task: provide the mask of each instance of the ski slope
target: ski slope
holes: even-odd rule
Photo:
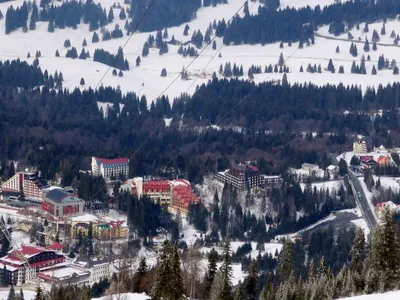
[[[82,43],[85,38],[88,44],[85,48],[93,56],[95,48],[102,48],[115,54],[120,46],[126,43],[129,36],[91,44],[93,32],[89,32],[88,24],[80,24],[76,30],[70,28],[56,29],[53,34],[47,31],[48,22],[38,22],[36,30],[25,33],[20,30],[5,35],[5,17],[0,22],[0,60],[19,58],[33,63],[35,51],[41,50],[40,66],[50,72],[61,71],[65,80],[63,84],[65,88],[72,89],[79,86],[80,81],[83,77],[86,85],[81,88],[97,87],[99,85],[118,87],[123,91],[135,91],[139,96],[146,95],[151,101],[162,95],[168,95],[171,101],[182,93],[194,93],[196,86],[208,82],[214,72],[218,73],[219,67],[227,62],[243,66],[245,75],[242,79],[248,79],[247,70],[252,65],[261,65],[263,70],[269,64],[276,65],[281,52],[290,70],[287,78],[290,83],[312,82],[318,85],[335,84],[357,85],[366,88],[399,81],[400,75],[393,75],[391,70],[378,71],[378,75],[370,76],[372,68],[377,62],[379,55],[384,54],[390,61],[394,59],[400,62],[400,52],[389,37],[392,30],[400,34],[400,21],[389,21],[386,25],[387,35],[380,40],[389,46],[378,46],[378,50],[369,52],[371,60],[366,62],[367,75],[351,74],[350,69],[353,61],[360,62],[363,44],[358,44],[358,57],[352,57],[349,52],[351,41],[347,40],[347,35],[339,36],[340,40],[331,39],[327,26],[320,28],[317,32],[325,37],[315,37],[315,45],[306,46],[302,49],[298,49],[298,42],[289,47],[286,43],[281,50],[278,43],[263,45],[238,45],[222,46],[222,38],[216,38],[217,50],[203,46],[201,55],[192,63],[193,58],[189,57],[185,58],[177,53],[179,46],[169,45],[169,53],[159,56],[158,49],[152,48],[148,57],[142,58],[141,66],[135,67],[135,58],[141,54],[143,45],[150,33],[135,33],[127,44],[124,53],[130,64],[130,71],[125,71],[123,77],[114,76],[108,66],[94,61],[90,58],[85,60],[65,58],[66,50],[63,45],[66,39],[70,39],[72,46],[77,48],[78,54],[82,51]],[[197,17],[189,23],[190,29],[188,37],[183,35],[184,24],[168,29],[169,39],[174,35],[175,39],[182,42],[189,41],[194,30],[201,30],[203,35],[212,20],[230,19],[237,11],[241,11],[244,0],[229,0],[229,4],[222,4],[215,7],[201,8],[197,13]],[[336,0],[282,0],[282,7],[290,6],[299,7],[331,4]],[[364,24],[360,25],[361,30],[351,29],[355,40],[364,41],[366,35],[371,41],[372,30],[382,28],[382,22],[369,25],[370,30],[367,34],[362,31]],[[263,73],[254,76],[256,83],[272,80],[282,80],[283,73]],[[332,74],[324,69],[328,66],[329,58],[333,60],[336,70],[343,64],[345,74]],[[105,27],[109,30],[113,30],[117,23],[123,29],[125,21],[119,20],[119,9],[114,9],[114,22]],[[118,3],[123,7],[128,8],[121,0],[97,0],[107,11],[113,3]],[[11,4],[15,7],[22,5],[23,0],[16,0],[11,2],[1,3],[0,8],[4,15],[7,9]],[[323,70],[321,74],[305,73],[308,64],[321,66]],[[179,75],[183,67],[188,65],[189,80],[181,80]],[[256,14],[260,2],[250,2],[250,14]],[[160,73],[164,67],[167,71],[167,77],[161,77]],[[54,57],[57,49],[60,53],[60,57]],[[340,53],[335,52],[336,46],[340,46]],[[302,65],[304,73],[299,72]],[[31,58],[26,59],[29,51]],[[101,77],[108,72],[102,81]]]

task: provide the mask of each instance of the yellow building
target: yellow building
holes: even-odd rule
[[[129,231],[127,226],[126,225],[125,226],[123,221],[113,221],[108,223],[96,224],[93,228],[93,234],[94,238],[101,240],[105,240],[122,239],[129,237],[128,236]]]

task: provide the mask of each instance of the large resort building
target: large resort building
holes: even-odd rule
[[[26,200],[39,203],[42,201],[43,195],[44,190],[49,187],[49,186],[46,180],[40,176],[40,171],[34,171],[32,172],[19,172],[2,184],[2,193],[3,199],[12,200],[24,197]]]
[[[84,214],[84,207],[85,201],[75,196],[60,188],[56,188],[51,190],[44,195],[42,203],[42,210],[57,218],[78,216]]]
[[[128,178],[129,172],[129,159],[127,158],[108,159],[102,158],[92,157],[92,161],[91,165],[92,169],[92,176],[102,176],[105,180],[109,180],[114,178],[118,178],[122,175],[124,178]]]
[[[279,176],[266,176],[261,174],[258,168],[249,164],[241,164],[233,166],[233,168],[216,174],[216,179],[221,183],[230,185],[239,190],[258,188],[265,189],[268,194],[272,189],[279,188],[282,183],[282,178]]]

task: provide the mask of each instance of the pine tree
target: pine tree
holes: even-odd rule
[[[137,56],[136,61],[136,66],[139,66],[141,62],[141,60],[140,56]]]
[[[275,293],[272,281],[270,278],[268,278],[265,284],[260,297],[260,300],[275,300]],[[306,299],[304,298],[297,298],[300,299]]]
[[[330,59],[328,65],[327,70],[328,68],[328,71],[332,72],[330,73],[335,73],[335,68],[333,64],[332,59]]]
[[[142,52],[142,56],[145,57],[147,57],[149,54],[149,43],[147,42],[145,42],[143,46]]]
[[[147,271],[147,266],[146,259],[143,257],[140,259],[139,266],[133,277],[132,284],[132,292],[135,293],[142,293],[143,291],[142,284],[144,277],[145,277],[148,270]]]
[[[242,285],[241,286],[240,282],[235,292],[235,295],[234,300],[240,300],[251,299],[249,298],[245,298],[245,297]]]
[[[250,265],[249,272],[249,274],[246,279],[246,288],[245,286],[246,294],[246,299],[249,300],[257,300],[258,290],[259,272],[258,268],[258,264],[256,260],[253,260]]]
[[[218,253],[213,247],[208,255],[208,267],[207,272],[205,278],[205,282],[206,290],[208,293],[212,290],[211,289],[216,273],[217,273],[217,267]]]
[[[282,81],[282,85],[283,87],[287,87],[289,85],[287,77],[287,75],[285,72],[283,75]]]
[[[221,299],[222,289],[223,289],[224,277],[223,275],[219,270],[215,275],[211,288],[209,294],[210,292],[209,298],[206,299],[215,300],[219,300]]]
[[[279,48],[280,46],[280,49],[284,48],[283,42],[281,42]]]
[[[44,297],[43,292],[40,286],[39,285],[36,289],[36,295],[34,299],[35,300],[45,300],[45,295]]]
[[[113,69],[112,74],[113,76],[117,76],[117,70],[115,69]]]
[[[362,229],[358,228],[356,232],[356,236],[353,242],[353,246],[351,252],[351,262],[350,267],[351,271],[360,275],[362,274],[363,266],[364,266],[365,250],[365,238],[364,233]]]
[[[375,51],[377,51],[377,45],[375,41],[373,44],[373,48],[371,48]]]
[[[15,286],[11,285],[7,299],[8,300],[15,300],[16,298],[14,287]]]
[[[364,32],[367,33],[369,32],[369,28],[368,23],[365,23]]]
[[[184,30],[183,35],[186,36],[188,35],[189,31],[190,28],[188,24],[186,24],[184,28]]]
[[[212,49],[215,50],[216,50],[216,41],[214,40],[212,44]]]
[[[80,83],[81,86],[85,85],[85,82],[84,78],[81,78]]]
[[[340,49],[338,45],[336,48],[336,53],[340,53]]]
[[[118,75],[119,77],[123,77],[123,73],[122,70],[119,70]]]
[[[396,65],[393,69],[393,73],[394,75],[398,75],[399,73],[399,69]]]
[[[66,39],[64,42],[64,47],[67,48],[71,46],[71,43],[69,39]]]
[[[161,72],[161,77],[166,77],[167,76],[167,72],[166,68],[163,68]]]
[[[126,15],[125,10],[124,8],[121,8],[119,15],[120,20],[125,20],[126,19]]]
[[[285,63],[285,61],[282,53],[280,53],[278,64],[279,66],[283,66]]]
[[[25,300],[24,295],[22,288],[21,287],[18,300]]]
[[[100,41],[98,40],[100,40],[98,35],[97,32],[94,32],[92,38],[92,43],[96,43]]]
[[[169,35],[168,36],[168,32],[167,28],[165,28],[163,34],[163,39],[167,39]]]
[[[392,214],[389,210],[385,210],[383,213],[382,219],[375,232],[372,240],[371,259],[371,267],[379,276],[379,282],[382,290],[385,291],[391,290],[397,287],[400,281],[400,258],[398,254],[400,251],[400,244],[395,223]]]
[[[172,299],[172,280],[171,276],[173,272],[171,264],[172,250],[170,245],[168,241],[166,240],[163,245],[161,252],[158,258],[157,263],[154,279],[152,287],[151,292],[152,299]]]
[[[113,12],[113,8],[111,7],[109,10],[108,16],[107,19],[108,23],[109,23],[113,22],[114,18]]]
[[[369,52],[370,51],[370,47],[368,39],[366,37],[366,39],[363,49],[365,52]]]
[[[300,68],[300,71],[301,73],[304,72],[303,67],[302,65]]]
[[[79,59],[86,59],[86,53],[84,48],[83,47],[79,56]]]
[[[82,43],[82,46],[85,47],[87,46],[87,42],[85,38]]]
[[[223,262],[220,268],[220,270],[222,277],[222,285],[220,297],[221,300],[233,300],[231,283],[232,271],[232,266],[231,251],[231,247],[229,239],[228,238],[225,242],[224,248],[222,256],[223,256]]]
[[[339,68],[339,69],[338,73],[341,74],[345,73],[344,72],[344,67],[341,65]]]
[[[374,64],[371,72],[372,75],[377,75],[377,71],[375,66]]]
[[[385,23],[383,23],[383,25],[381,29],[381,35],[386,35],[386,30]]]

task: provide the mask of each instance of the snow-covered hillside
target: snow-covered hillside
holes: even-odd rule
[[[188,66],[194,59],[177,54],[179,45],[169,45],[169,53],[162,55],[158,55],[158,49],[152,48],[148,57],[142,58],[141,66],[135,67],[135,60],[142,52],[143,45],[150,33],[135,33],[125,47],[124,53],[130,64],[130,71],[125,71],[123,77],[113,76],[110,70],[101,83],[106,86],[120,87],[124,91],[134,91],[140,95],[146,95],[151,101],[164,92],[172,98],[184,92],[194,93],[196,86],[209,80],[214,72],[218,73],[219,67],[227,62],[243,65],[245,74],[243,78],[247,79],[247,70],[252,65],[261,65],[262,69],[269,64],[276,65],[281,52],[286,60],[286,64],[290,69],[289,82],[313,82],[320,85],[328,83],[335,84],[343,83],[360,85],[364,88],[397,81],[400,77],[392,74],[392,70],[378,71],[377,76],[370,75],[373,65],[377,64],[378,56],[382,54],[390,60],[400,60],[398,47],[393,46],[393,39],[389,38],[391,31],[400,32],[400,21],[388,21],[386,27],[387,35],[380,40],[388,46],[378,45],[378,50],[369,52],[371,60],[366,62],[367,75],[350,74],[350,70],[353,61],[360,63],[363,43],[358,44],[358,57],[350,56],[349,49],[351,42],[346,35],[335,37],[329,34],[327,26],[320,29],[313,45],[298,49],[298,42],[289,47],[286,43],[281,50],[278,43],[265,45],[238,45],[222,46],[222,38],[216,38],[217,50],[207,47],[188,69],[189,80],[178,79],[171,85],[172,81],[179,76],[183,66]],[[58,29],[53,33],[47,32],[48,22],[38,22],[36,30],[25,33],[20,29],[8,35],[5,34],[5,17],[0,22],[0,59],[24,59],[32,62],[36,51],[41,51],[40,66],[50,72],[61,71],[64,76],[64,87],[71,89],[78,86],[82,77],[85,81],[85,87],[96,87],[109,66],[93,61],[94,49],[101,48],[116,54],[118,48],[126,43],[129,36],[91,44],[93,32],[89,32],[89,25],[82,24],[75,30],[70,28]],[[222,4],[215,7],[201,8],[197,13],[197,17],[189,23],[190,29],[188,37],[183,35],[185,24],[168,29],[170,39],[174,34],[175,40],[188,43],[194,30],[200,30],[204,33],[211,21],[223,19],[228,20],[244,5],[244,0],[229,0],[229,4]],[[70,39],[72,47],[76,47],[79,54],[82,49],[82,43],[85,38],[89,44],[84,49],[90,52],[91,58],[85,60],[65,58],[66,50],[63,45],[66,39]],[[333,4],[336,0],[281,0],[281,7],[295,7]],[[359,38],[364,41],[366,35],[371,39],[372,29],[381,29],[382,23],[369,25],[370,29],[368,34],[363,32],[363,24],[357,29],[351,31],[356,42]],[[282,73],[262,73],[255,76],[255,82],[282,79]],[[331,57],[337,71],[342,64],[345,74],[332,74],[325,70]],[[23,0],[16,0],[0,4],[0,9],[4,15],[10,5],[17,7],[23,4]],[[117,23],[123,29],[125,21],[119,20],[118,15],[119,9],[114,9],[115,21],[105,27],[111,31]],[[126,7],[122,0],[97,0],[107,11],[114,2]],[[308,65],[321,64],[322,74],[305,72]],[[250,14],[256,14],[260,2],[250,2]],[[167,77],[161,77],[160,75],[163,68],[167,69]],[[57,49],[60,53],[60,57],[54,57]],[[340,53],[334,52],[339,45]],[[299,72],[302,65],[304,73]],[[26,59],[29,51],[31,58]]]
[[[391,292],[380,294],[365,295],[352,297],[340,299],[341,300],[377,300],[375,299],[384,300],[395,300],[400,299],[400,291],[393,291],[395,292]]]

